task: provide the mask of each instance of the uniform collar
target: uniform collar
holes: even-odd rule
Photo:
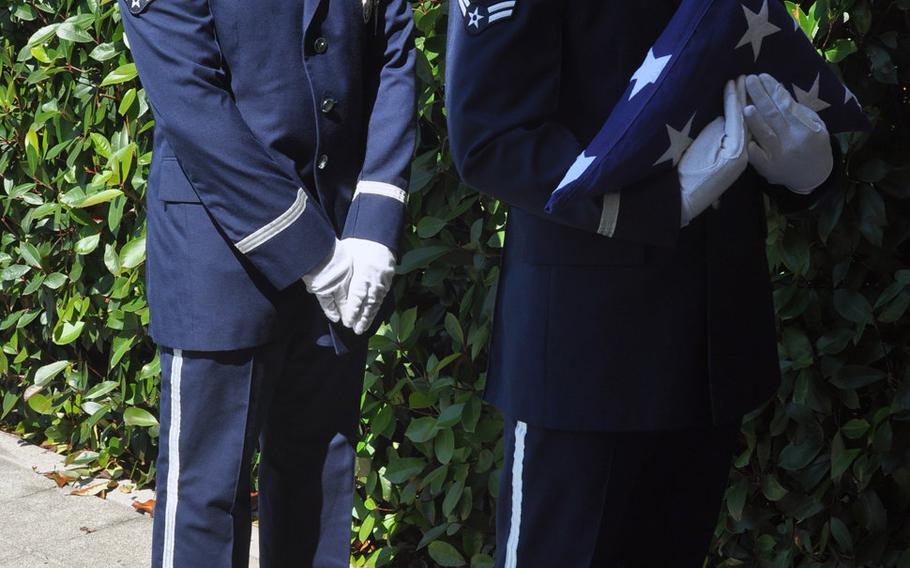
[[[325,0],[304,0],[303,25],[304,34],[306,34],[316,12],[320,6]]]

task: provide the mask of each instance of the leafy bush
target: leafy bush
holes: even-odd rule
[[[910,232],[907,197],[910,192],[907,67],[910,56],[910,1],[822,0],[793,9],[803,27],[843,75],[878,124],[874,134],[843,137],[849,181],[811,213],[787,218],[770,206],[768,249],[775,279],[784,383],[776,398],[744,422],[745,443],[736,461],[712,552],[711,566],[910,567],[910,445],[910,370],[908,359],[910,287],[906,240]],[[0,347],[0,418],[7,428],[67,454],[78,471],[153,483],[160,368],[145,332],[149,312],[143,295],[144,227],[143,199],[151,149],[151,115],[124,42],[113,0],[0,0]],[[394,292],[400,308],[372,341],[363,402],[363,439],[358,448],[358,490],[352,536],[355,564],[371,566],[490,566],[497,473],[502,463],[500,417],[479,401],[485,378],[486,349],[506,213],[502,206],[460,185],[448,158],[443,105],[446,2],[423,0],[414,3],[419,38],[420,144],[415,162],[405,250]]]

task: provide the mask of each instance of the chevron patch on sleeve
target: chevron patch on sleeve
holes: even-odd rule
[[[506,21],[512,18],[517,8],[517,0],[508,0],[492,3],[479,1],[457,0],[464,19],[465,30],[472,35],[476,35],[486,30],[494,24]]]

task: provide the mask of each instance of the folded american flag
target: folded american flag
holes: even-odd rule
[[[832,71],[780,0],[682,0],[678,9],[633,76],[627,89],[596,136],[578,158],[548,201],[547,210],[554,213],[574,199],[605,194],[675,167],[690,143],[703,127],[723,113],[722,91],[725,82],[743,74],[766,72],[784,84],[799,102],[818,112],[831,133],[870,129],[870,125],[857,99]]]

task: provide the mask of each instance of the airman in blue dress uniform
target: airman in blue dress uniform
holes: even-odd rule
[[[771,195],[786,208],[806,207],[818,195],[837,180],[831,174],[836,158],[824,123],[799,120],[809,115],[769,76],[739,77],[721,93],[705,93],[725,100],[725,115],[699,134],[669,176],[649,180],[553,215],[544,211],[549,196],[602,125],[679,3],[669,0],[642,3],[604,0],[451,0],[450,5],[446,94],[453,161],[466,183],[511,205],[495,314],[486,398],[505,412],[506,423],[505,458],[497,512],[497,568],[673,566],[679,568],[701,567],[717,517],[742,417],[772,397],[780,379],[765,237],[764,195]]]
[[[150,334],[160,347],[163,376],[153,566],[186,568],[247,566],[250,538],[250,457],[258,443],[261,449],[259,499],[261,566],[348,567],[353,490],[353,459],[366,348],[365,336],[381,307],[390,283],[404,213],[409,167],[415,140],[415,83],[411,9],[407,0],[119,0],[124,31],[155,118],[153,157],[148,182],[147,286],[151,313]]]

